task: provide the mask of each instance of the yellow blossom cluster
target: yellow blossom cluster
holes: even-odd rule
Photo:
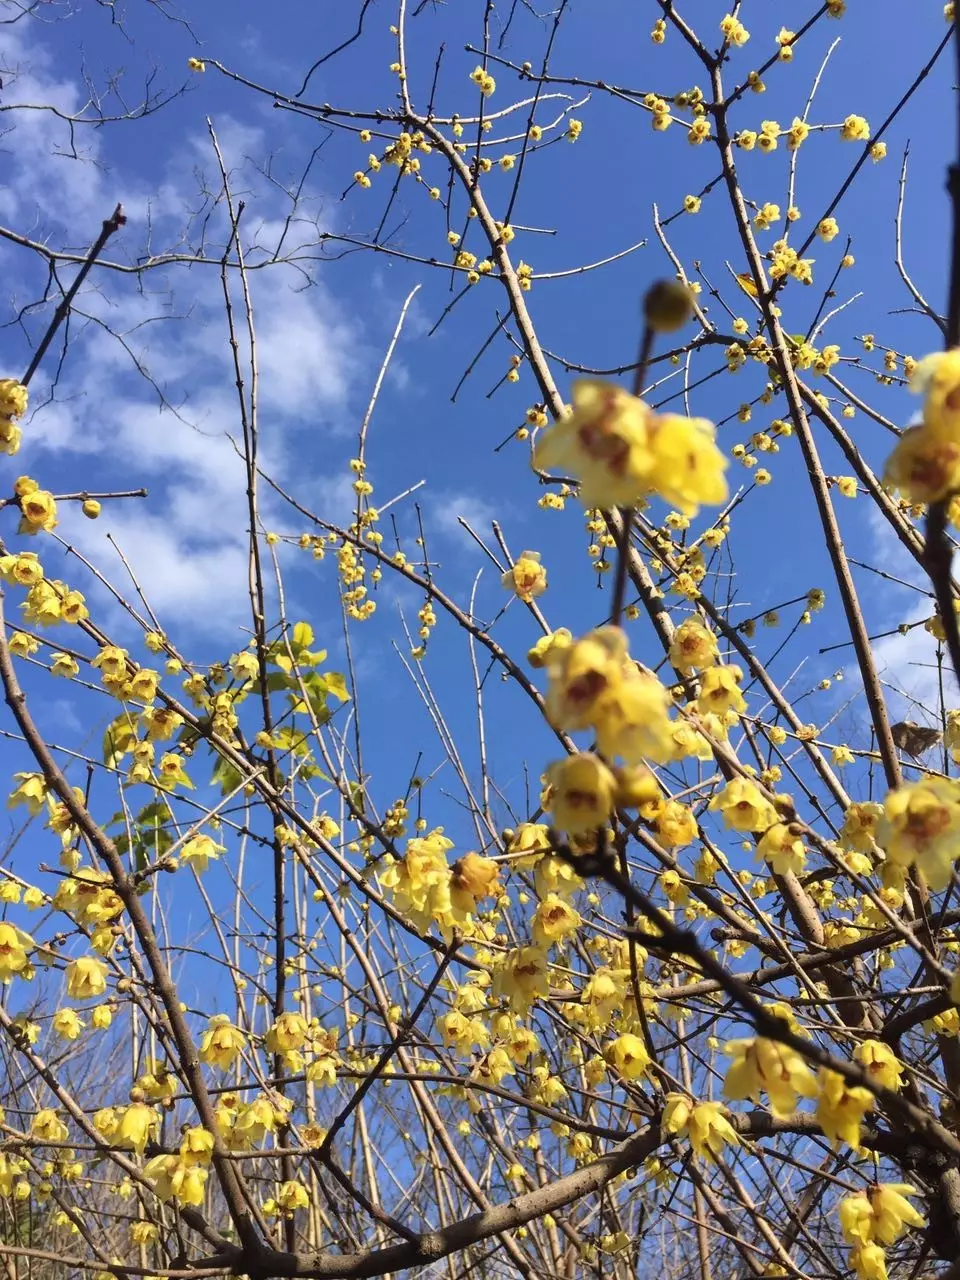
[[[726,500],[727,488],[723,473],[727,463],[714,442],[714,427],[705,419],[655,413],[642,401],[611,382],[581,378],[573,383],[571,409],[539,437],[534,453],[534,466],[561,470],[578,480],[580,499],[588,509],[633,506],[654,492],[688,516],[696,515],[701,504],[719,504]]]

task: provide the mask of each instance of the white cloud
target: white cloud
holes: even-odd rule
[[[241,439],[242,426],[218,269],[214,266],[164,268],[137,279],[95,270],[77,305],[95,319],[72,318],[70,351],[49,403],[43,373],[51,377],[58,360],[53,350],[32,388],[36,411],[26,420],[22,467],[59,492],[149,488],[150,498],[104,502],[101,520],[89,523],[74,510],[61,512],[61,533],[127,592],[129,585],[105,534],[112,533],[165,627],[187,620],[205,631],[233,627],[247,615],[248,515],[243,464],[230,438]],[[349,480],[309,474],[323,465],[322,435],[355,429],[347,405],[362,355],[362,331],[322,284],[311,283],[302,270],[281,263],[249,271],[257,349],[259,463],[278,483],[319,497],[339,519],[351,510]],[[89,228],[92,236],[121,193],[130,222],[111,244],[110,256],[134,255],[161,246],[202,242],[191,233],[180,243],[190,210],[198,208],[195,168],[204,170],[212,191],[218,190],[218,167],[205,130],[179,142],[163,182],[150,192],[134,174],[107,168],[106,133],[77,129],[86,160],[61,156],[67,127],[48,111],[23,111],[4,115],[15,131],[7,140],[0,218],[54,244],[71,244]],[[251,265],[270,254],[283,232],[290,202],[247,159],[261,155],[266,141],[261,127],[224,116],[216,122],[218,140],[232,180],[248,206],[244,218]],[[5,105],[44,102],[74,113],[83,105],[84,87],[54,75],[44,50],[25,44],[12,29],[0,27]],[[0,266],[17,297],[37,297],[43,286],[33,255],[0,243]],[[203,205],[203,242],[210,256],[227,236],[226,210]],[[239,279],[230,277],[247,394],[250,388],[246,325]],[[293,224],[284,251],[294,253],[316,243],[317,219],[306,216]],[[261,484],[261,516],[266,527],[290,524],[279,498]],[[115,334],[120,336],[178,411],[163,406]]]
[[[478,536],[487,541],[491,536],[490,527],[497,514],[495,508],[483,497],[463,491],[439,491],[432,494],[425,506],[425,519],[428,525],[444,536],[462,541],[476,548],[476,543],[460,522],[462,518]]]

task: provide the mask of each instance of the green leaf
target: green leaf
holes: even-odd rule
[[[211,782],[219,785],[221,789],[221,794],[225,795],[238,787],[242,780],[242,775],[224,756],[218,756],[212,772]]]
[[[292,646],[295,650],[308,648],[314,641],[314,633],[310,624],[304,621],[300,621],[295,624],[292,631]]]
[[[328,692],[332,694],[342,703],[347,701],[350,697],[347,687],[345,678],[343,674],[338,672],[325,672],[324,678]]]

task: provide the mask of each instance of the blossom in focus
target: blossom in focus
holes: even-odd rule
[[[761,1093],[766,1092],[770,1100],[770,1109],[775,1117],[787,1117],[793,1113],[798,1097],[812,1098],[817,1096],[817,1080],[798,1052],[788,1046],[764,1037],[752,1039],[733,1040],[726,1047],[726,1051],[733,1058],[723,1083],[724,1094],[734,1100],[751,1099],[759,1102]]]
[[[202,1037],[199,1052],[199,1057],[201,1061],[215,1066],[222,1070],[227,1070],[239,1055],[245,1043],[243,1033],[231,1023],[227,1015],[220,1014],[211,1018],[207,1028]]]
[[[826,1137],[835,1142],[843,1142],[855,1149],[860,1148],[860,1127],[866,1112],[874,1107],[874,1095],[863,1087],[848,1084],[840,1074],[826,1067],[821,1067],[818,1076],[819,1095],[816,1115]]]
[[[511,591],[525,603],[530,603],[534,597],[542,595],[547,586],[547,570],[540,562],[540,553],[527,550],[522,553],[511,568],[502,576],[502,584],[504,588]]]
[[[773,806],[763,795],[757,785],[747,778],[735,777],[710,799],[709,810],[720,812],[727,827],[741,832],[763,832],[777,822],[777,813]]]
[[[720,1104],[712,1102],[703,1102],[693,1107],[687,1121],[687,1132],[694,1150],[697,1154],[713,1161],[719,1156],[726,1145],[739,1145],[739,1137]]]
[[[892,1049],[886,1044],[878,1040],[868,1039],[860,1043],[854,1051],[854,1057],[864,1068],[868,1075],[880,1085],[893,1090],[899,1090],[902,1085],[903,1066]]]
[[[695,615],[685,619],[677,628],[670,643],[669,658],[674,668],[683,674],[711,667],[718,661],[719,651],[716,637]]]
[[[96,958],[87,956],[78,958],[67,966],[66,974],[68,995],[74,1000],[83,1000],[97,997],[103,994],[106,988],[107,965]]]
[[[13,378],[0,379],[0,417],[9,418],[16,418],[22,416],[26,411],[28,403],[28,389]]]

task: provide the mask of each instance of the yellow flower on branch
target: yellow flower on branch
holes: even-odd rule
[[[547,782],[550,789],[549,806],[557,826],[573,835],[594,831],[606,823],[613,811],[617,792],[617,779],[611,769],[595,753],[583,752],[571,755],[549,766],[547,773]]]
[[[530,603],[533,598],[543,594],[547,586],[547,569],[540,563],[541,557],[539,552],[525,550],[514,564],[502,577],[502,584],[504,588],[511,591],[525,603]]]
[[[533,459],[535,467],[559,470],[576,478],[580,484],[579,498],[588,509],[632,506],[647,493],[653,461],[649,446],[649,426],[651,411],[645,403],[612,383],[590,379],[578,379],[572,385],[572,409],[538,437]]]
[[[766,1092],[770,1101],[770,1109],[774,1116],[783,1118],[792,1115],[799,1097],[812,1098],[818,1095],[816,1078],[797,1051],[784,1044],[763,1037],[731,1041],[725,1049],[733,1058],[723,1084],[724,1095],[735,1100],[750,1099],[760,1102],[760,1094]]]
[[[826,1137],[835,1142],[843,1142],[859,1151],[860,1146],[861,1127],[865,1114],[874,1108],[874,1095],[862,1086],[849,1085],[840,1074],[826,1067],[821,1067],[818,1076],[819,1095],[816,1115]]]

